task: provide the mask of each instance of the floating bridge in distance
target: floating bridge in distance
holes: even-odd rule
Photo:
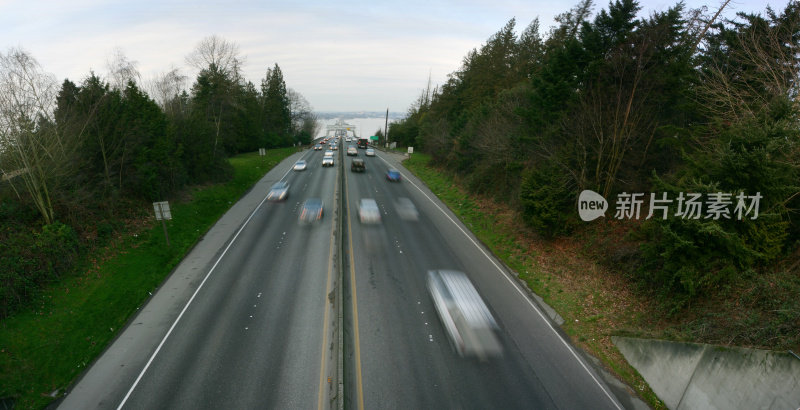
[[[356,129],[356,125],[346,124],[343,120],[339,119],[335,124],[327,126],[326,135],[327,137],[332,131],[334,136],[341,136],[339,137],[347,136],[348,131],[352,133],[352,136],[357,138]]]

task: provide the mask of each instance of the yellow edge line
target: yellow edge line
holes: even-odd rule
[[[356,366],[357,402],[357,408],[360,410],[364,409],[362,378],[360,355],[360,345],[358,320],[355,272],[354,266],[355,262],[353,252],[351,221],[349,210],[349,196],[345,195],[346,203],[348,214],[347,222],[348,228],[349,252],[350,262],[351,288],[353,315],[354,337],[354,347]],[[345,187],[344,192],[346,195],[347,187],[347,179],[345,176]]]
[[[329,301],[328,296],[330,293],[333,262],[333,254],[335,238],[334,232],[336,224],[332,223],[331,236],[329,251],[328,266],[326,284],[324,298],[323,338],[322,345],[321,358],[320,375],[318,397],[318,409],[324,409],[324,397],[326,376],[326,350],[328,330],[329,309],[328,305]],[[334,194],[335,199],[338,191],[338,185],[337,183]]]

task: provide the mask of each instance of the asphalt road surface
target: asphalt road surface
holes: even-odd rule
[[[399,164],[395,153],[366,158],[362,149],[357,157],[366,160],[366,173],[351,173],[349,167],[352,158],[336,150],[336,167],[321,168],[322,152],[310,150],[292,156],[270,172],[215,225],[60,403],[62,409],[129,408],[143,409],[294,408],[452,408],[621,408],[618,400],[577,349],[571,346],[502,267],[435,196]],[[504,355],[484,360],[460,357],[454,352],[438,318],[425,285],[425,275],[429,269],[452,269],[466,272],[496,318]],[[301,225],[297,219],[304,199],[321,198],[325,205],[322,221]],[[357,203],[362,198],[374,198],[381,212],[380,224],[360,224]],[[284,202],[264,202],[268,187],[280,179],[291,183],[289,199]],[[409,221],[397,206],[399,198],[408,198],[418,210],[418,219]],[[384,176],[389,167],[401,170],[401,182],[389,182]],[[310,163],[306,171],[291,171],[291,165],[301,157]],[[341,331],[344,343],[336,342]],[[339,297],[337,285],[345,292]]]
[[[349,263],[345,276],[346,304],[345,337],[346,361],[346,408],[530,408],[600,409],[620,406],[597,375],[559,335],[529,299],[503,271],[500,266],[443,205],[433,200],[433,194],[388,156],[365,157],[361,150],[358,157],[366,159],[366,173],[346,173],[347,241]],[[491,309],[501,328],[502,357],[485,360],[459,357],[451,348],[426,288],[426,272],[432,269],[455,269],[467,274]],[[360,224],[356,204],[360,198],[374,198],[382,212],[381,224]],[[397,210],[397,198],[409,198],[419,212],[418,221],[406,220]],[[401,169],[401,182],[389,182],[384,175],[390,167]]]

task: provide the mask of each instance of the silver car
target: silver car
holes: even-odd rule
[[[288,196],[289,186],[288,182],[284,181],[279,181],[272,186],[267,196],[267,200],[272,201],[281,201],[285,200]]]
[[[395,208],[397,212],[401,219],[409,221],[415,221],[419,219],[419,213],[412,201],[409,198],[403,197],[396,199]]]
[[[380,211],[377,204],[374,199],[368,198],[364,198],[359,201],[358,208],[359,217],[361,223],[380,223],[381,220]]]
[[[303,202],[299,218],[300,223],[312,223],[321,220],[323,216],[323,209],[324,205],[322,200],[319,198],[310,198]]]
[[[502,355],[502,347],[496,335],[499,328],[488,308],[467,276],[462,272],[451,270],[432,270],[428,272],[427,285],[436,309],[444,328],[450,339],[453,347],[460,356],[470,356],[485,360],[490,357]]]

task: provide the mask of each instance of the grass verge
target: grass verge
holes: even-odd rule
[[[268,155],[246,154],[229,159],[235,170],[233,179],[227,183],[191,188],[180,199],[169,201],[173,218],[167,225],[171,247],[167,247],[161,224],[149,217],[143,228],[129,230],[98,254],[91,255],[70,275],[46,289],[29,307],[2,321],[0,325],[0,404],[20,409],[41,409],[62,395],[70,384],[106,347],[128,320],[209,228],[258,180],[283,159],[295,152],[293,148],[266,151]]]
[[[639,329],[642,322],[655,315],[649,302],[642,296],[630,291],[632,287],[617,275],[611,275],[596,263],[575,253],[576,245],[565,240],[543,241],[532,240],[535,236],[518,222],[520,218],[507,208],[490,201],[482,200],[466,193],[455,178],[429,166],[429,155],[415,153],[403,164],[425,183],[472,231],[499,258],[525,281],[530,289],[540,296],[564,318],[563,330],[571,337],[573,343],[599,359],[607,369],[621,379],[652,407],[658,409],[666,408],[635,369],[630,366],[611,341],[611,336],[618,333],[619,329]]]

